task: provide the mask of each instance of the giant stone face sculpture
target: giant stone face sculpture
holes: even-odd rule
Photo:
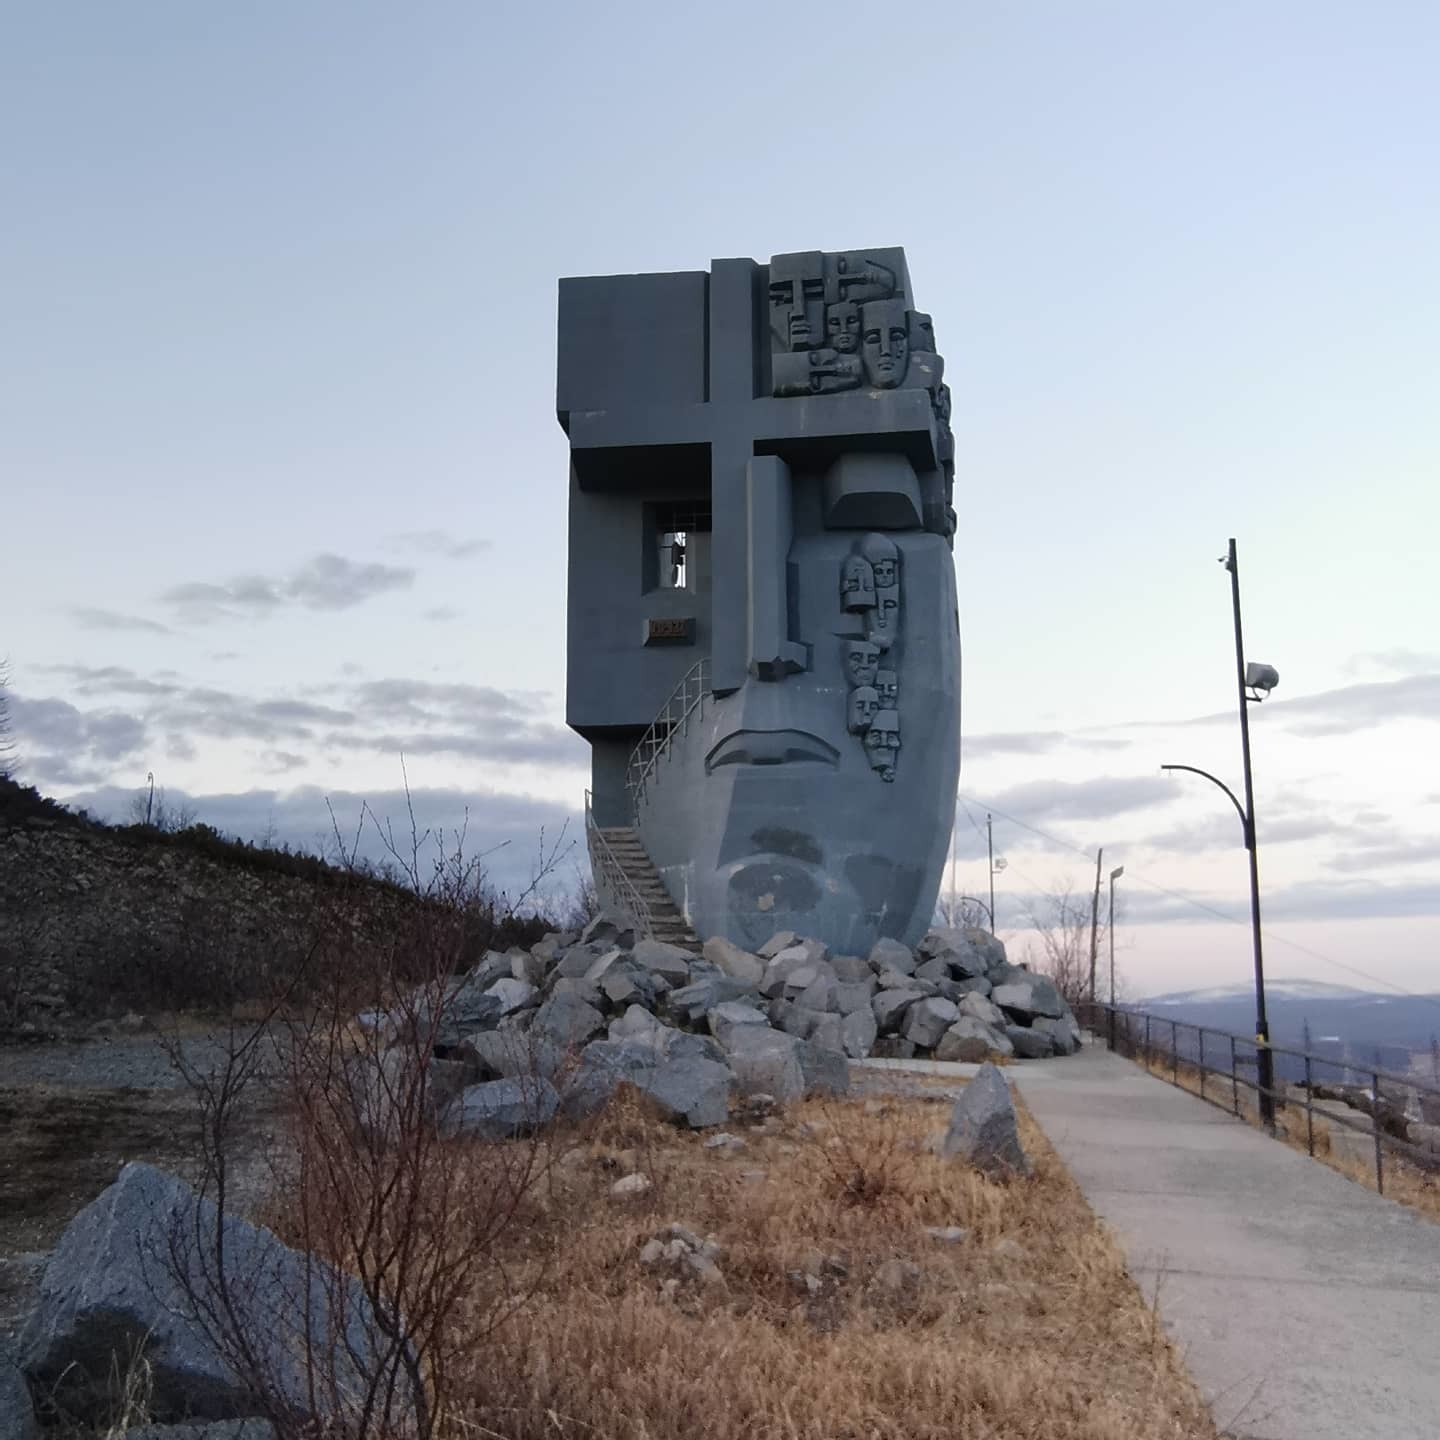
[[[903,250],[881,248],[715,261],[708,272],[577,278],[560,282],[558,413],[571,447],[567,720],[592,746],[594,854],[604,829],[633,826],[673,898],[701,936],[722,935],[751,948],[784,927],[822,938],[842,953],[864,952],[882,935],[914,942],[928,926],[945,857],[958,775],[960,659],[953,560],[952,459],[948,397],[930,315],[917,309]],[[658,558],[674,542],[683,545],[684,572]]]

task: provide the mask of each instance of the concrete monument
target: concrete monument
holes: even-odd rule
[[[710,271],[581,278],[560,281],[557,412],[571,444],[567,720],[592,746],[594,820],[601,827],[634,826],[668,891],[697,932],[754,948],[782,928],[825,939],[837,952],[865,952],[882,935],[913,943],[927,930],[944,864],[958,774],[960,657],[954,574],[950,404],[930,315],[916,309],[903,250],[879,249],[713,261]]]

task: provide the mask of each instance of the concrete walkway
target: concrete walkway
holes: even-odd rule
[[[1353,1183],[1333,1171],[1096,1045],[1069,1059],[1018,1064],[1005,1071],[1100,1216],[1116,1235],[1146,1300],[1154,1301],[1224,1434],[1255,1440],[1431,1440],[1440,1435],[1440,1226]]]

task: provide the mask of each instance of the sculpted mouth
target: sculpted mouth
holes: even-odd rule
[[[707,774],[724,765],[782,765],[800,762],[819,763],[836,769],[840,753],[826,741],[808,732],[790,729],[776,730],[743,730],[734,732],[720,741],[705,759]]]

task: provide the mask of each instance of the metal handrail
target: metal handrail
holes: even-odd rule
[[[610,899],[625,911],[635,926],[638,939],[654,935],[653,918],[648,904],[626,872],[622,863],[613,851],[593,816],[591,790],[585,790],[585,828],[592,869],[598,881],[602,881]]]
[[[689,718],[698,708],[703,718],[703,703],[708,690],[709,669],[707,659],[701,658],[681,679],[632,752],[627,767],[626,787],[633,814],[638,815],[638,808],[646,784],[677,730],[688,730]]]
[[[1308,1153],[1315,1155],[1315,1115],[1351,1131],[1372,1136],[1377,1192],[1384,1194],[1384,1154],[1389,1150],[1406,1156],[1423,1169],[1440,1170],[1440,1156],[1381,1128],[1381,1081],[1440,1099],[1440,1086],[1373,1066],[1358,1065],[1301,1049],[1281,1046],[1171,1017],[1093,1001],[1083,1001],[1076,1006],[1077,1017],[1097,1036],[1104,1035],[1109,1049],[1152,1068],[1152,1061],[1169,1059],[1169,1082],[1193,1094],[1197,1093],[1181,1083],[1181,1065],[1198,1072],[1199,1098],[1242,1118],[1240,1087],[1265,1095],[1282,1104],[1299,1105],[1282,1086],[1263,1087],[1259,1079],[1259,1053],[1263,1047],[1273,1056],[1291,1056],[1304,1062],[1303,1092]],[[1316,1105],[1317,1092],[1326,1089],[1326,1082],[1315,1077],[1316,1066],[1368,1078],[1371,1110],[1363,1119]],[[1229,1058],[1229,1067],[1206,1064],[1206,1036],[1216,1037]],[[1205,1093],[1207,1074],[1228,1080],[1229,1098]],[[1195,1053],[1182,1055],[1179,1041],[1182,1033],[1196,1036]],[[1249,1064],[1258,1072],[1255,1080],[1239,1073]],[[1345,1084],[1342,1079],[1335,1086],[1359,1091],[1365,1087]],[[1168,1030],[1169,1046],[1163,1044]],[[1241,1054],[1247,1046],[1252,1055]]]

